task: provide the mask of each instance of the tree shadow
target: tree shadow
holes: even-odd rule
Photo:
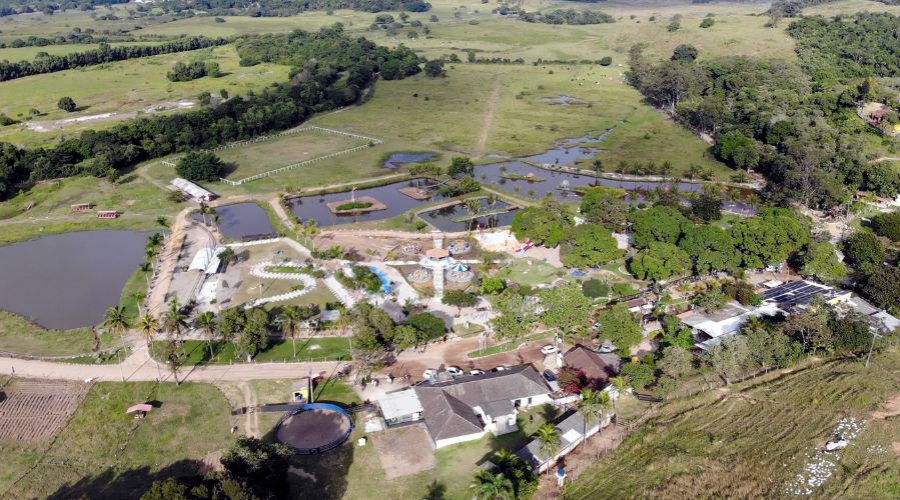
[[[348,441],[334,449],[320,454],[312,455],[294,455],[288,459],[290,466],[288,477],[289,491],[289,498],[318,500],[338,498],[344,498],[348,485],[347,475],[354,459],[355,448],[354,447],[355,439],[360,436],[360,431],[355,431]],[[275,437],[276,428],[272,427],[262,438],[264,441],[278,442]]]
[[[447,488],[444,484],[437,481],[438,480],[434,480],[427,486],[425,495],[423,496],[423,500],[444,500],[446,496],[446,492]]]
[[[205,473],[202,462],[194,460],[181,460],[158,470],[153,470],[149,467],[143,467],[122,472],[113,468],[108,468],[104,471],[96,475],[84,477],[73,484],[67,484],[61,487],[47,497],[49,499],[67,499],[76,498],[109,499],[138,498],[149,489],[154,481],[175,477],[199,476]]]

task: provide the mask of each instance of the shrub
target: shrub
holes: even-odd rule
[[[371,207],[373,204],[370,202],[366,202],[357,201],[353,202],[350,202],[342,204],[336,207],[336,211],[344,211],[358,209],[363,209]]]
[[[594,278],[582,282],[582,294],[590,298],[606,297],[609,293],[610,289],[607,282]]]
[[[222,160],[212,153],[208,152],[191,152],[184,156],[177,164],[175,168],[176,172],[179,176],[191,181],[215,181],[221,177],[224,167]]]

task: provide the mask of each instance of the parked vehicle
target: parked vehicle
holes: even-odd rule
[[[430,379],[434,378],[437,374],[437,370],[433,369],[426,369],[423,373],[423,378],[427,379],[431,380]]]
[[[549,344],[541,348],[541,353],[545,355],[548,355],[553,354],[559,352],[559,348],[555,345]]]
[[[456,366],[449,366],[446,370],[449,374],[455,377],[462,376],[465,372],[460,368]]]
[[[475,376],[479,375],[483,375],[485,372],[481,370],[477,369],[475,369],[470,371],[469,370],[469,375]]]
[[[497,366],[499,367],[495,367],[492,371],[494,372],[498,372],[507,371],[508,369],[507,367],[503,366]]]

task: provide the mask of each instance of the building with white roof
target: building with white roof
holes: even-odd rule
[[[217,197],[215,194],[207,190],[192,182],[182,178],[176,178],[171,181],[171,185],[177,190],[185,194],[195,201],[198,202],[207,202]]]

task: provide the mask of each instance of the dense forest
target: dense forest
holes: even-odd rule
[[[77,44],[89,44],[113,41],[112,37],[105,35],[99,35],[92,29],[82,30],[76,26],[68,33],[64,35],[57,35],[50,37],[34,36],[30,36],[23,38],[17,38],[10,41],[0,41],[0,48],[17,48],[30,46],[41,47],[52,45]],[[130,35],[116,35],[114,41],[134,41],[134,37]]]
[[[391,76],[399,78],[418,72],[420,59],[408,49],[401,46],[395,49],[380,47],[364,38],[351,38],[344,35],[342,26],[338,24],[315,33],[296,31],[290,34],[259,38],[280,39],[282,51],[260,55],[259,50],[268,45],[253,38],[238,44],[240,56],[246,61],[268,59],[293,65],[290,81],[268,87],[262,92],[233,97],[218,105],[179,114],[135,119],[105,130],[86,130],[77,138],[65,140],[53,147],[24,150],[7,143],[0,143],[0,200],[35,181],[78,175],[106,175],[131,166],[143,160],[182,151],[211,147],[295,126],[314,113],[356,103],[381,73],[392,68],[403,68]]]
[[[894,196],[900,188],[897,172],[887,163],[867,163],[864,153],[865,135],[870,134],[864,123],[855,116],[855,108],[860,101],[879,99],[881,91],[873,80],[855,77],[870,74],[899,76],[895,50],[891,63],[869,58],[858,58],[838,73],[828,75],[824,82],[813,66],[834,56],[835,51],[852,54],[875,47],[891,47],[897,38],[884,29],[860,31],[855,23],[842,20],[802,19],[788,30],[827,41],[817,46],[801,40],[799,47],[803,68],[783,60],[768,60],[745,57],[727,57],[696,61],[697,50],[689,46],[678,47],[670,60],[657,63],[646,60],[639,45],[631,50],[629,80],[652,103],[669,111],[677,118],[695,130],[713,135],[716,139],[715,154],[733,168],[755,170],[764,174],[770,182],[768,195],[775,201],[797,200],[810,207],[829,208],[845,202],[849,195],[848,187],[869,190],[884,196]],[[886,14],[864,14],[856,17],[864,24],[878,27],[897,22],[897,17]],[[843,40],[841,48],[826,40]],[[836,77],[842,77],[838,84],[826,84]],[[820,35],[807,34],[817,26]],[[893,42],[881,39],[894,36]]]
[[[157,45],[146,45],[142,46],[134,45],[113,47],[106,43],[101,43],[98,49],[62,55],[52,55],[46,54],[31,61],[10,62],[5,60],[0,61],[0,82],[40,74],[50,73],[111,62],[193,50],[227,44],[229,40],[222,38],[193,37],[185,40],[169,42]]]

